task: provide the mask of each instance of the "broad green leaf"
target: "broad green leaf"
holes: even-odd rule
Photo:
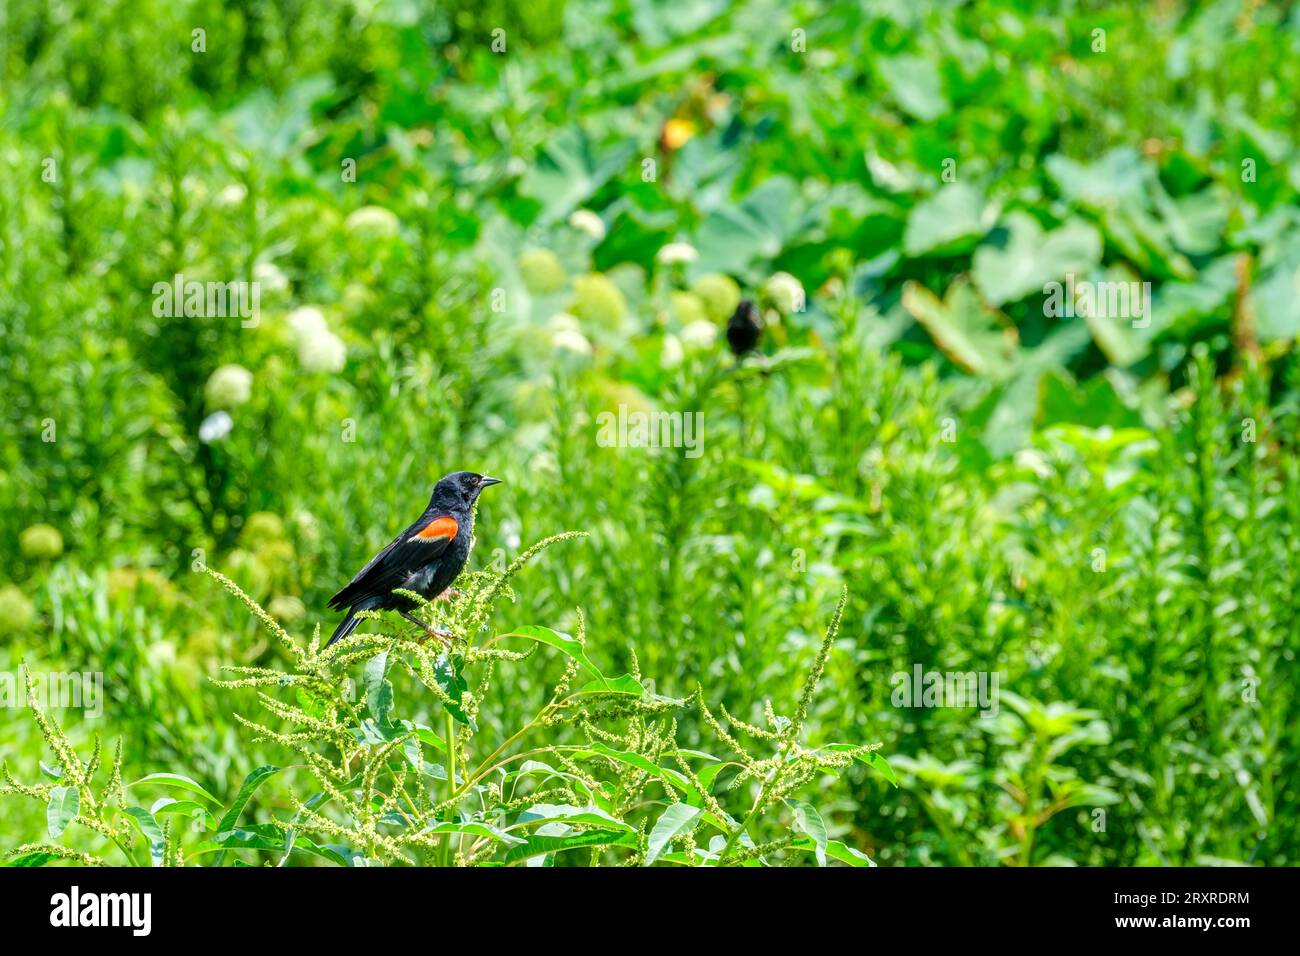
[[[233,830],[244,808],[255,791],[270,777],[279,772],[282,768],[271,765],[266,765],[253,770],[244,780],[236,796],[220,820],[217,827],[218,837]]]
[[[388,651],[382,651],[366,662],[363,671],[363,683],[366,691],[369,710],[373,718],[381,727],[387,725],[393,701],[393,691],[391,683],[387,681],[386,674],[388,663]]]
[[[796,830],[807,835],[814,843],[816,859],[820,867],[825,867],[828,837],[825,825],[819,813],[811,804],[799,799],[788,798],[784,801],[793,811],[793,825]]]
[[[921,285],[910,281],[903,289],[903,305],[930,334],[936,344],[953,362],[966,370],[999,379],[1009,374],[1017,350],[1015,333],[1000,323],[999,314],[987,307],[970,283],[959,279],[951,285],[944,300],[940,300]]]
[[[589,830],[562,836],[554,836],[531,834],[524,845],[514,847],[507,852],[504,862],[512,863],[545,853],[552,853],[570,849],[602,845],[635,846],[637,838],[635,833],[622,830]]]
[[[548,222],[564,217],[589,197],[613,175],[624,168],[635,153],[636,145],[633,140],[625,140],[608,147],[600,147],[593,144],[581,129],[573,125],[553,135],[521,180],[518,187],[521,194],[536,200],[542,207],[541,221]]]
[[[164,838],[162,829],[154,816],[148,811],[140,807],[133,806],[122,809],[128,818],[144,838],[149,849],[151,861],[151,865],[156,867],[162,864],[164,853]]]
[[[875,751],[858,758],[879,772],[895,787],[899,786],[898,780],[896,774],[888,762],[884,757]]]
[[[949,111],[950,105],[943,88],[942,78],[935,58],[915,55],[900,55],[891,57],[883,56],[875,57],[875,66],[884,80],[893,98],[904,111],[924,123],[932,122]]]
[[[571,636],[546,627],[535,625],[527,625],[497,636],[496,638],[521,637],[554,647],[576,661],[601,682],[602,686],[608,686],[609,682],[587,656],[582,644]]]
[[[59,858],[55,854],[44,851],[33,851],[13,858],[7,861],[5,865],[9,867],[20,868],[30,868],[41,867],[46,863]]]
[[[1217,187],[1210,187],[1195,193],[1171,199],[1161,187],[1155,194],[1155,204],[1163,216],[1173,243],[1184,253],[1195,256],[1211,255],[1222,247],[1229,214],[1229,198]]]
[[[571,785],[590,799],[592,795],[587,783],[575,774],[559,769],[540,761],[529,760],[525,762],[517,769],[505,773],[502,778],[503,785],[523,777],[534,775],[544,775],[541,782],[551,778],[556,778],[568,781]],[[573,757],[578,758],[586,751],[575,750]]]
[[[915,258],[927,255],[945,255],[967,250],[987,232],[991,223],[985,219],[984,198],[976,188],[964,183],[955,183],[944,186],[914,207],[908,217],[903,240],[903,249],[907,256]]]
[[[825,854],[830,858],[855,867],[874,867],[877,865],[865,853],[850,847],[838,840],[828,840],[825,846]],[[819,848],[812,838],[804,837],[792,841],[789,845],[791,849],[817,853]]]
[[[697,772],[696,776],[699,781],[707,790],[711,791],[713,782],[720,771],[729,765],[736,766],[736,764],[730,762],[720,761],[709,765],[702,768]]]
[[[446,752],[446,742],[441,736],[425,725],[406,721],[401,722],[405,730],[414,729],[417,738],[421,743],[426,744],[444,753]]]
[[[873,768],[884,776],[893,786],[898,787],[898,782],[896,774],[885,758],[877,751],[860,752],[855,745],[844,743],[832,743],[819,748],[824,751],[843,753],[858,751],[854,755],[854,759]]]
[[[437,661],[435,667],[435,678],[439,686],[451,702],[443,701],[444,706],[454,719],[476,731],[478,727],[475,719],[466,712],[462,705],[463,696],[468,688],[468,683],[449,654],[444,654]]]
[[[517,820],[509,829],[521,826],[557,821],[575,824],[586,824],[623,829],[630,831],[635,830],[632,826],[595,806],[580,807],[564,804],[552,804],[538,803],[522,811]]]
[[[1022,299],[1034,292],[1047,294],[1046,285],[1072,274],[1082,278],[1100,262],[1102,250],[1101,238],[1095,227],[1077,218],[1070,219],[1055,230],[1047,231],[1028,213],[1017,210],[1006,217],[1001,227],[990,235],[974,254],[972,275],[988,302],[994,306]]]
[[[1137,270],[1140,274],[1155,279],[1174,279],[1190,280],[1195,278],[1196,272],[1189,260],[1174,248],[1166,227],[1161,221],[1144,209],[1123,206],[1103,210],[1099,217],[1100,226],[1108,239]]]
[[[58,839],[78,813],[80,805],[80,794],[76,787],[58,786],[51,788],[47,810],[47,828],[50,838]]]
[[[355,849],[342,844],[325,844],[320,846],[321,850],[335,855],[342,865],[352,867],[363,867],[368,865],[367,859],[363,853]]]
[[[576,693],[580,695],[611,694],[619,694],[640,697],[645,695],[645,687],[628,673],[615,678],[598,680],[589,682],[583,685]]]
[[[199,846],[196,852],[202,854],[232,850],[258,850],[279,855],[281,865],[291,852],[298,852],[322,858],[341,866],[352,865],[349,855],[340,848],[329,845],[319,845],[310,839],[292,831],[286,832],[271,824],[254,824],[247,827],[236,827]]]
[[[1136,150],[1130,147],[1120,147],[1109,152],[1093,163],[1081,163],[1062,154],[1049,155],[1045,163],[1046,172],[1067,200],[1095,209],[1116,208],[1120,207],[1141,208],[1149,203],[1148,188],[1152,176],[1151,168]]]
[[[221,801],[192,779],[183,775],[171,773],[153,773],[130,783],[126,785],[128,788],[147,783],[184,790],[197,795],[215,805],[220,805]]]
[[[1228,253],[1204,265],[1192,281],[1173,281],[1164,283],[1156,292],[1152,318],[1152,329],[1156,331],[1167,328],[1196,328],[1225,312],[1236,290],[1237,282],[1238,255]],[[1264,337],[1261,327],[1271,319],[1270,310],[1265,304],[1261,283],[1267,282],[1267,278],[1261,275],[1261,282],[1257,283],[1252,291],[1251,302],[1256,314],[1256,332]],[[1293,301],[1293,297],[1279,300],[1279,304],[1285,308]],[[1283,286],[1279,289],[1286,295],[1293,295],[1294,290],[1289,291]]]
[[[1040,382],[1038,408],[1035,425],[1040,429],[1059,423],[1075,423],[1093,427],[1141,426],[1141,413],[1127,405],[1108,376],[1095,376],[1078,385],[1065,370],[1051,370],[1043,376]]]
[[[1115,368],[1126,368],[1146,357],[1150,350],[1150,339],[1134,326],[1134,319],[1111,315],[1107,310],[1094,308],[1082,315],[1097,345]],[[1150,314],[1148,301],[1147,309]]]
[[[183,815],[191,819],[199,819],[205,828],[210,830],[215,828],[216,818],[205,805],[192,801],[161,797],[150,808],[150,812],[156,817],[167,815]]]
[[[575,752],[573,756],[578,759],[588,756],[597,755],[611,759],[640,770],[652,776],[666,781],[695,799],[699,799],[698,791],[687,777],[678,770],[657,765],[643,756],[633,752],[621,751],[599,742],[595,742],[586,748]]]
[[[653,827],[648,837],[646,858],[644,862],[645,866],[653,865],[663,851],[670,845],[671,841],[693,826],[702,812],[700,808],[681,803],[675,803],[666,808]]]
[[[454,823],[450,822],[440,822],[424,828],[421,832],[430,834],[453,833],[465,834],[490,838],[496,842],[512,846],[525,844],[527,840],[506,832],[500,828],[481,822]]]
[[[238,827],[200,845],[198,852],[202,853],[236,849],[247,849],[282,852],[285,848],[283,839],[278,836],[274,837]]]
[[[1291,237],[1289,248],[1285,248],[1273,263],[1263,269],[1251,293],[1250,299],[1255,318],[1255,330],[1260,343],[1294,341],[1300,334],[1300,276],[1300,235]]]
[[[693,276],[710,272],[743,273],[754,264],[769,261],[780,254],[792,232],[799,200],[798,186],[791,178],[776,176],[766,180],[756,187],[737,204],[727,203],[710,212],[701,223],[695,242],[699,259],[690,267]]]

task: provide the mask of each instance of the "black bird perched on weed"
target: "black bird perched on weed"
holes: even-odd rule
[[[741,301],[728,321],[726,335],[729,346],[734,355],[739,358],[755,348],[763,331],[763,322],[758,310],[753,301],[747,299]]]
[[[336,611],[347,607],[348,612],[327,643],[326,647],[349,635],[361,621],[355,615],[362,610],[395,610],[433,636],[446,636],[417,619],[411,612],[417,605],[410,598],[394,594],[399,589],[414,591],[430,601],[445,592],[464,567],[470,550],[473,530],[473,507],[482,490],[501,481],[472,472],[463,471],[449,474],[437,482],[428,505],[420,517],[367,563],[351,582],[330,599],[329,606]]]

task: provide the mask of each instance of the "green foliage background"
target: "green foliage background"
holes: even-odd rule
[[[806,732],[815,740],[882,741],[901,788],[859,766],[818,800],[833,835],[884,864],[1291,863],[1295,849],[1300,520],[1294,341],[1300,330],[1300,161],[1296,161],[1300,12],[1285,4],[1209,3],[624,2],[493,4],[9,0],[0,23],[0,553],[0,671],[103,671],[104,718],[64,717],[74,740],[122,739],[128,776],[171,769],[226,794],[254,767],[283,758],[272,744],[252,744],[230,716],[255,702],[209,684],[221,664],[275,666],[281,652],[194,564],[224,570],[299,637],[333,625],[326,598],[419,510],[439,474],[468,467],[507,479],[484,498],[471,567],[484,567],[551,533],[583,528],[591,538],[549,551],[521,576],[495,623],[571,627],[583,606],[590,654],[613,674],[630,669],[631,647],[661,693],[685,696],[699,683],[741,718],[761,722],[763,700],[795,698],[842,584],[851,602]],[[1066,276],[1153,283],[1152,323],[1046,317],[1043,285]],[[704,454],[598,446],[595,417],[619,407],[703,412]],[[155,316],[153,286],[180,272],[190,279],[262,282],[261,322]],[[1000,674],[1000,713],[893,706],[891,675],[913,668]],[[761,359],[736,370],[717,332],[734,292],[718,273],[759,298],[770,321]],[[535,656],[479,719],[508,728],[543,703],[564,662]],[[49,754],[24,708],[0,712],[0,757],[25,772]],[[10,801],[3,836],[13,846],[45,832],[45,806]],[[210,384],[230,364],[252,373],[246,401]],[[791,274],[808,294],[806,310],[790,310],[775,273]],[[203,443],[199,426],[225,407],[229,435]],[[698,258],[663,262],[661,248],[688,242]],[[307,305],[325,319],[305,332],[289,316]],[[277,811],[275,781],[259,793],[261,819]]]

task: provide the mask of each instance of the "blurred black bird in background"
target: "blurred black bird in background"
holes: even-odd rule
[[[465,565],[471,546],[473,527],[473,506],[482,490],[501,480],[462,470],[448,475],[437,482],[428,505],[420,517],[367,563],[351,582],[330,599],[329,606],[336,611],[346,608],[348,612],[327,643],[326,647],[349,635],[361,621],[355,615],[362,610],[395,610],[433,636],[445,636],[414,617],[411,612],[417,605],[409,598],[393,594],[396,589],[410,590],[430,600],[439,596],[451,585]]]
[[[738,359],[755,348],[763,331],[763,321],[753,301],[747,299],[741,301],[727,323],[726,336],[732,352]]]

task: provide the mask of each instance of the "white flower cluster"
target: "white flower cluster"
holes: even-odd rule
[[[346,347],[342,340],[329,329],[322,311],[314,306],[304,306],[292,311],[288,317],[288,323],[294,338],[300,363],[304,370],[313,373],[336,373],[342,370],[346,361]]]
[[[251,396],[251,389],[253,377],[251,372],[238,364],[229,364],[218,367],[211,375],[205,385],[204,393],[206,405],[213,410],[227,410],[235,408],[247,402]]]

